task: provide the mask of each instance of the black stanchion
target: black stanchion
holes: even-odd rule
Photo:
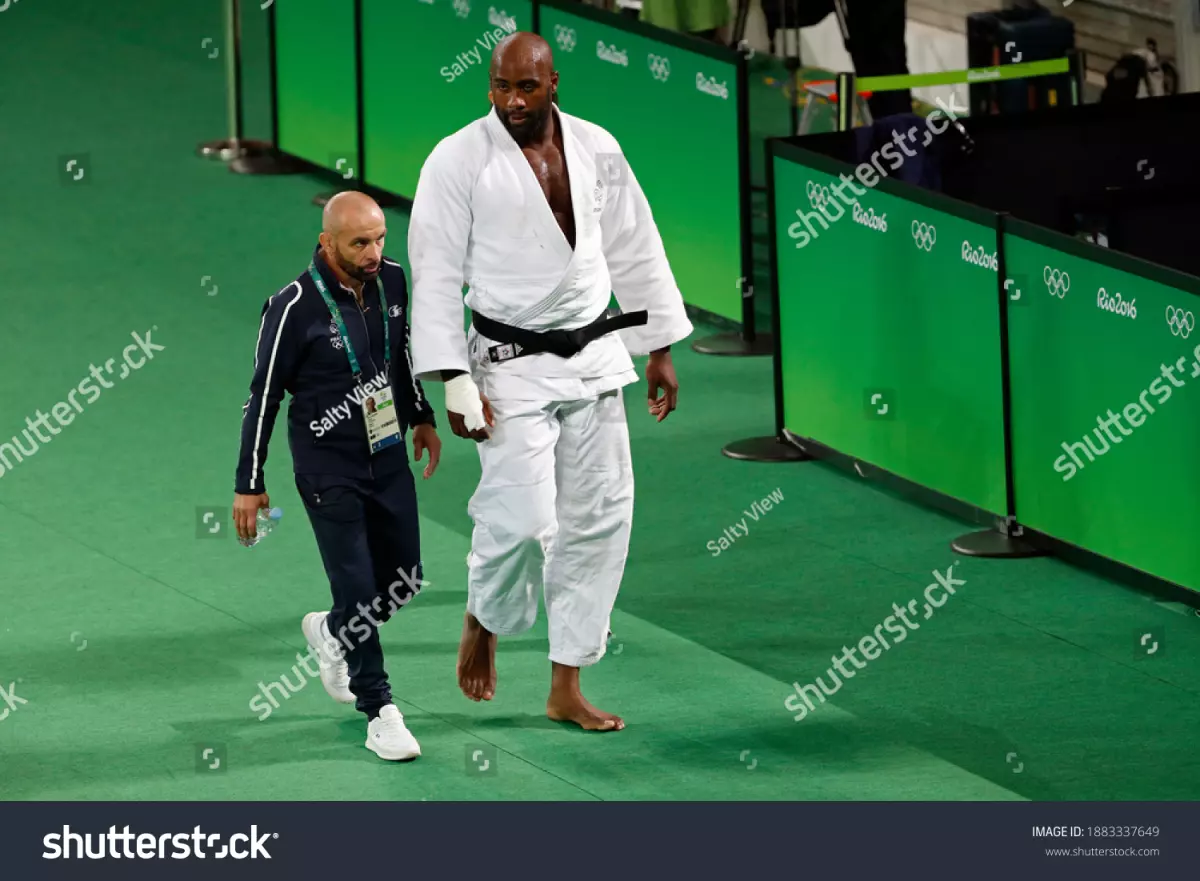
[[[1073,95],[1073,106],[1082,106],[1085,102],[1086,70],[1086,53],[1079,49],[1074,49],[1069,53],[1070,67]]]
[[[857,98],[855,74],[842,72],[837,75],[836,98],[837,131],[842,132],[851,130],[854,126],[854,111]]]
[[[768,239],[771,274],[772,334],[773,377],[775,410],[775,435],[749,438],[727,444],[722,450],[722,454],[733,459],[762,462],[785,462],[808,461],[813,458],[786,438],[783,422],[783,384],[782,380],[778,256],[775,232],[776,226],[776,207],[774,177],[774,146],[776,139],[772,138],[767,140],[765,147],[768,215]]]
[[[757,334],[754,295],[753,270],[752,189],[750,159],[748,58],[739,51],[737,66],[739,182],[739,198],[742,277],[735,282],[742,294],[742,330],[738,332],[717,334],[693,342],[691,348],[698,353],[722,356],[765,356],[774,353],[774,340],[770,334]]]
[[[998,558],[1021,558],[1046,555],[1022,539],[1023,529],[1016,520],[1014,469],[1012,458],[1012,433],[1008,314],[1010,293],[1008,289],[1004,238],[1006,213],[996,215],[995,228],[997,247],[997,278],[1000,338],[1002,401],[1002,418],[1004,442],[1006,498],[1006,517],[999,521],[994,528],[967,534],[951,542],[952,550],[967,556]],[[1029,292],[1017,291],[1016,296],[1028,296]]]

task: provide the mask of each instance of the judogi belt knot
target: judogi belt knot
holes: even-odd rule
[[[587,345],[604,335],[625,328],[645,325],[648,321],[648,310],[625,313],[610,309],[601,314],[598,318],[581,328],[569,330],[533,331],[501,323],[477,312],[472,312],[472,324],[481,335],[500,344],[489,347],[488,353],[491,363],[498,363],[533,354],[550,353],[563,358],[570,358],[582,351]]]

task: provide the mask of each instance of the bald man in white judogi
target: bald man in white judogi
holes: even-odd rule
[[[579,670],[603,657],[611,613],[626,563],[633,509],[633,475],[621,388],[638,380],[630,355],[648,354],[648,411],[661,422],[675,408],[678,387],[669,349],[693,331],[648,204],[615,139],[606,130],[556,109],[557,82],[549,47],[538,35],[517,32],[501,42],[493,56],[490,77],[491,112],[440,142],[423,166],[410,223],[409,252],[413,270],[412,345],[414,374],[422,380],[446,380],[446,406],[454,433],[477,440],[482,474],[468,509],[475,523],[468,563],[468,600],[458,664],[459,687],[474,701],[495,696],[495,636],[521,633],[533,625],[543,590],[548,616],[552,683],[546,712],[552,719],[574,722],[589,730],[620,730],[624,721],[589,704],[579,689]],[[603,317],[614,292],[625,314],[645,313],[641,326],[625,326],[601,336],[570,356],[511,341],[521,332],[580,329]],[[499,338],[485,336],[474,326],[464,335],[463,283],[474,321]]]

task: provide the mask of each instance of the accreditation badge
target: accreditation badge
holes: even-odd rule
[[[402,438],[391,389],[389,384],[365,397],[361,404],[372,454],[401,442]]]

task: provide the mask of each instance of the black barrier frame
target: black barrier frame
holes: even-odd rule
[[[355,74],[355,135],[357,143],[355,161],[355,189],[360,188],[364,180],[364,150],[362,138],[363,126],[363,84],[362,61],[362,0],[353,0]],[[313,204],[324,206],[337,192],[321,191],[313,197]],[[345,182],[351,180],[333,171],[339,181]],[[323,167],[308,163],[314,167],[326,171]]]
[[[411,210],[411,201],[390,192],[367,183],[367,167],[365,134],[366,128],[366,114],[365,105],[366,87],[364,65],[363,38],[363,0],[354,0],[355,60],[356,95],[356,135],[357,143],[356,172],[353,189],[371,196],[381,208],[401,207]],[[321,194],[314,198],[314,204],[324,204],[333,194]],[[338,180],[346,180],[339,175]]]
[[[347,178],[336,171],[291,154],[279,147],[279,137],[276,4],[272,4],[266,11],[268,18],[268,60],[272,138],[271,149],[266,155],[237,160],[231,163],[231,171],[258,174],[307,174],[329,182],[338,190],[351,189],[371,195],[382,208],[393,207],[400,203],[394,194],[365,185],[364,173],[365,149],[363,135],[365,122],[364,113],[362,45],[362,0],[354,0],[352,9],[355,51],[356,102],[355,109],[356,152],[354,178]],[[320,190],[312,199],[313,204],[325,205],[334,193]]]
[[[967,556],[992,557],[1028,557],[1045,555],[1020,537],[1024,530],[1016,519],[1015,474],[1013,454],[1010,358],[1008,317],[1009,299],[1003,231],[1006,211],[994,214],[994,227],[997,261],[997,286],[1001,368],[1001,396],[1006,504],[1006,516],[992,528],[968,534],[951,542],[951,548]]]
[[[779,138],[768,138],[764,145],[766,159],[765,170],[767,197],[769,266],[770,270],[770,292],[772,307],[772,368],[775,421],[775,435],[754,437],[730,443],[723,447],[722,454],[733,459],[762,462],[793,462],[810,461],[815,457],[789,438],[783,424],[783,388],[779,307],[778,246],[776,233],[777,217],[774,159],[778,146],[787,140]]]

